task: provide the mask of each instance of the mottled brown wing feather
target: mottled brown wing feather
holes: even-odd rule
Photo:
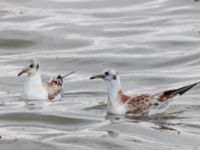
[[[48,95],[48,99],[51,100],[55,99],[58,94],[60,94],[61,90],[56,91],[55,93],[51,94]]]
[[[127,105],[129,110],[127,113],[131,113],[138,114],[145,113],[148,108],[152,105],[151,102],[151,95],[149,94],[144,94],[137,96],[133,97],[127,101]]]
[[[118,92],[118,94],[117,98],[119,103],[122,104],[127,103],[125,102],[131,98],[131,97],[124,94],[123,93],[121,90]]]
[[[61,90],[62,92],[62,87],[58,84],[59,83],[55,81],[57,80],[53,80],[49,82],[46,82],[44,85],[48,92],[48,98],[49,100],[53,100],[59,93],[60,95]]]

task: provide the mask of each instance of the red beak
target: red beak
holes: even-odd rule
[[[99,74],[101,75],[96,75],[89,78],[91,79],[104,79],[105,77],[105,75]]]
[[[24,69],[20,72],[19,72],[17,76],[21,76],[23,74],[28,72],[28,69]]]

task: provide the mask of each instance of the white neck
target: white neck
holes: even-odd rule
[[[43,90],[44,92],[43,88],[44,90],[43,86],[41,76],[39,71],[31,75],[28,75],[25,81],[24,86],[24,94],[25,98],[32,99],[39,99],[42,92],[43,93],[44,93]]]
[[[44,86],[43,85],[41,77],[39,70],[33,74],[28,74],[28,75],[25,80],[24,87],[23,98],[25,98],[31,100],[42,99],[46,99],[44,100],[48,99],[48,92]]]
[[[119,76],[118,78],[117,76],[116,80],[106,81],[106,82],[108,89],[108,93],[109,101],[112,103],[116,101],[117,99],[117,95],[118,93],[121,89],[121,84]]]
[[[38,71],[32,75],[28,75],[27,77],[27,81],[29,84],[29,86],[42,86],[42,81],[41,76],[39,71]]]

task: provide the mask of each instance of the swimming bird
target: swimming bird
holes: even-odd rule
[[[105,70],[103,73],[90,77],[90,79],[102,79],[106,82],[108,89],[108,100],[107,109],[108,113],[114,114],[127,115],[131,115],[136,116],[145,115],[149,116],[157,114],[162,113],[167,109],[170,103],[173,99],[176,96],[184,94],[186,92],[198,84],[199,82],[179,88],[165,91],[153,94],[148,93],[135,95],[136,96],[130,96],[123,93],[121,86],[120,77],[116,70],[114,69],[110,69],[112,70]]]
[[[52,79],[48,81],[43,83],[42,80],[40,72],[40,62],[36,59],[30,59],[29,62],[28,66],[23,69],[22,70],[22,71],[18,73],[18,76],[20,76],[23,74],[27,74],[27,76],[24,83],[24,87],[23,98],[33,100],[39,99],[44,100],[58,100],[62,98],[63,96],[63,79],[67,76],[75,72],[70,72],[70,73],[64,76],[59,75],[55,78],[52,78]]]

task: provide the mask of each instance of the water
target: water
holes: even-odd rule
[[[124,90],[128,93],[147,91],[153,92],[182,86],[200,80],[199,74],[200,66],[200,3],[192,0],[122,0],[28,0],[0,0],[0,8],[0,88],[0,150],[13,150],[17,149],[24,150],[40,149],[45,150],[94,150],[119,150],[124,149],[129,150],[173,150],[177,149],[186,150],[200,150],[200,88],[196,87],[185,95],[176,99],[165,114],[149,118],[133,118],[106,114],[106,85],[101,81],[89,81],[90,76],[101,71],[106,68],[116,68],[120,74]],[[15,76],[26,63],[26,60],[33,57],[38,58],[41,62],[43,79],[77,70],[65,83],[65,96],[63,100],[54,102],[42,101],[28,101],[20,99],[22,88],[23,78]]]

